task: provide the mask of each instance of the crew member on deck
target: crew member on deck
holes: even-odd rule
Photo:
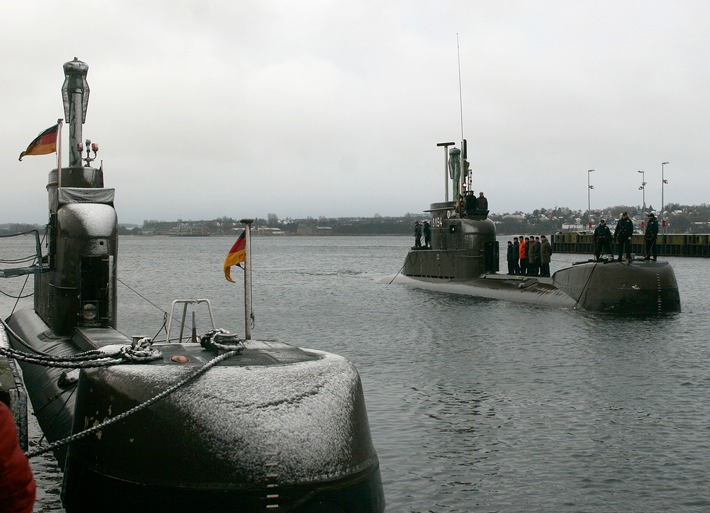
[[[517,275],[521,274],[520,269],[518,257],[519,253],[519,242],[518,237],[514,237],[513,241],[514,267],[513,274]]]
[[[515,266],[514,264],[517,260],[517,256],[515,253],[515,247],[510,239],[507,244],[507,255],[508,275],[512,275],[516,273],[514,271]]]
[[[658,222],[653,213],[649,213],[644,237],[645,239],[645,254],[644,259],[648,261],[651,257],[655,262],[657,259],[657,246],[656,242],[659,229]]]
[[[472,216],[476,213],[477,201],[473,191],[468,191],[468,192],[465,198],[465,214],[468,218]]]
[[[537,276],[539,271],[539,257],[540,243],[535,241],[535,237],[531,236],[527,245],[527,258],[528,260],[527,275],[532,276]]]
[[[630,238],[633,233],[633,223],[628,216],[628,212],[623,212],[621,217],[616,226],[613,238],[615,242],[618,242],[619,246],[619,254],[618,261],[621,262],[624,251],[626,254],[627,262],[631,262],[631,249]]]
[[[599,262],[602,251],[608,255],[612,254],[611,247],[612,233],[606,224],[604,219],[601,219],[593,234],[594,245],[595,249],[595,259]]]
[[[420,249],[421,247],[422,228],[418,220],[415,223],[415,229],[414,233],[415,239],[415,249]]]
[[[424,243],[425,241],[424,247],[428,249],[431,249],[431,229],[429,224],[428,221],[424,221],[423,225]]]
[[[541,238],[540,252],[541,262],[541,269],[540,276],[545,277],[550,277],[550,265],[552,252],[552,248],[550,243],[547,239],[545,235],[542,235]]]
[[[476,201],[476,208],[480,211],[484,213],[488,212],[488,201],[485,197],[483,192],[480,192],[478,197]]]
[[[530,240],[520,235],[519,250],[519,261],[520,275],[527,275],[527,241]]]

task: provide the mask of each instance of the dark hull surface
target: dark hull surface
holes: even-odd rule
[[[244,352],[225,361],[171,395],[90,436],[59,448],[54,452],[64,472],[63,501],[67,512],[119,512],[266,511],[278,504],[278,511],[309,511],[320,506],[343,512],[377,512],[385,510],[378,461],[370,436],[362,388],[356,369],[344,359],[332,354],[297,348],[277,342],[247,341]],[[217,355],[194,344],[167,344],[159,346],[164,357],[156,362],[81,370],[78,382],[68,384],[62,370],[28,364],[22,366],[29,394],[44,434],[52,442],[84,430],[141,405]],[[111,328],[80,329],[73,338],[48,336],[47,326],[30,309],[15,313],[7,324],[36,350],[64,356],[86,350],[89,346],[110,348],[130,341]],[[189,361],[181,365],[170,360],[175,354],[187,357]],[[26,349],[10,336],[11,343],[18,349]]]
[[[666,262],[635,261],[631,265],[615,262],[605,263],[591,262],[577,264],[558,271],[550,278],[485,274],[473,279],[438,278],[430,276],[409,276],[402,274],[385,281],[406,284],[416,287],[443,292],[518,302],[543,306],[625,314],[650,314],[679,312],[681,308],[679,291],[672,267]],[[431,257],[436,258],[436,250],[426,251],[417,251],[419,260],[422,253],[431,253]]]
[[[680,297],[674,271],[669,263],[646,260],[634,260],[630,262],[594,261],[581,262],[557,271],[550,277],[499,275],[499,252],[494,223],[487,218],[487,211],[459,212],[455,202],[431,203],[431,247],[412,248],[408,253],[401,271],[393,278],[386,278],[386,282],[403,283],[430,290],[553,307],[625,314],[651,314],[679,312],[681,308]]]

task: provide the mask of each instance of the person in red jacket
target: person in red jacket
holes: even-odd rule
[[[528,260],[527,245],[529,242],[529,238],[527,237],[520,236],[519,249],[519,259],[520,275],[527,275],[528,264]]]
[[[36,486],[28,460],[20,447],[13,415],[11,411],[4,403],[0,402],[0,513],[32,513],[36,492]]]

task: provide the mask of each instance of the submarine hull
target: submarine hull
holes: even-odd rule
[[[667,262],[640,260],[625,263],[605,260],[580,262],[559,270],[550,277],[509,275],[498,275],[500,258],[494,223],[487,216],[487,211],[462,212],[456,202],[431,203],[431,247],[413,248],[408,252],[400,274],[381,280],[388,283],[401,283],[429,290],[552,307],[624,314],[656,314],[680,312],[681,306],[679,290],[673,269]]]
[[[636,261],[630,265],[614,262],[604,264],[596,262],[581,263],[555,272],[551,278],[485,274],[473,279],[458,279],[399,275],[382,279],[383,282],[404,284],[419,288],[448,293],[467,295],[484,298],[504,300],[541,306],[623,314],[653,314],[676,313],[681,311],[681,300],[673,268],[666,262]]]
[[[421,277],[410,277],[399,274],[395,277],[382,278],[381,282],[402,284],[417,288],[439,292],[515,302],[560,308],[574,309],[576,304],[571,297],[553,286],[550,279],[494,275],[486,275],[473,279],[444,279]]]
[[[553,276],[554,285],[569,295],[576,301],[581,309],[624,314],[641,314],[672,313],[681,312],[680,295],[674,271],[669,263],[640,260],[635,260],[630,263],[612,262],[590,262],[559,270]]]
[[[361,380],[355,368],[344,358],[321,351],[302,349],[278,342],[248,340],[242,353],[220,363],[208,372],[166,397],[103,429],[54,450],[64,474],[62,503],[68,513],[119,512],[269,511],[327,511],[357,513],[385,511],[378,459],[371,440]],[[217,356],[196,344],[156,344],[164,357],[151,363],[82,369],[69,385],[59,369],[22,363],[28,389],[41,429],[52,442],[83,431],[143,404]],[[111,328],[80,328],[70,340],[65,337],[48,338],[48,328],[32,310],[20,310],[7,320],[13,332],[34,349],[69,356],[93,347],[108,350],[131,341]],[[10,333],[11,345],[24,348]],[[176,355],[187,358],[187,363],[175,363]]]

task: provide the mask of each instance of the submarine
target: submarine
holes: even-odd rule
[[[402,269],[396,275],[384,278],[382,282],[403,284],[418,288],[448,293],[503,300],[542,306],[607,313],[650,315],[681,312],[680,296],[674,270],[668,262],[636,259],[626,262],[604,259],[579,262],[558,270],[549,277],[499,274],[499,246],[494,222],[488,218],[488,209],[467,208],[466,197],[472,193],[472,171],[466,157],[466,143],[464,139],[461,150],[453,146],[454,142],[438,144],[446,149],[445,201],[429,204],[431,246],[411,248],[406,255]],[[448,200],[449,181],[451,181],[453,202]]]
[[[215,325],[209,300],[202,298],[175,299],[163,341],[131,336],[117,331],[118,219],[114,204],[115,190],[104,186],[103,166],[91,167],[98,147],[82,143],[82,129],[88,103],[87,64],[76,59],[64,64],[65,81],[62,89],[65,114],[69,127],[69,166],[50,170],[48,179],[49,217],[46,243],[37,245],[37,261],[33,265],[0,271],[0,277],[34,276],[34,307],[17,310],[1,322],[7,337],[0,337],[0,349],[19,363],[35,416],[49,445],[28,451],[28,457],[52,450],[63,473],[61,497],[66,513],[245,512],[271,511],[301,513],[381,513],[386,508],[378,457],[372,442],[361,379],[354,365],[341,356],[272,340],[260,340],[234,335]],[[210,330],[201,336],[182,337],[187,308],[208,310]],[[247,241],[251,220],[244,220]]]

